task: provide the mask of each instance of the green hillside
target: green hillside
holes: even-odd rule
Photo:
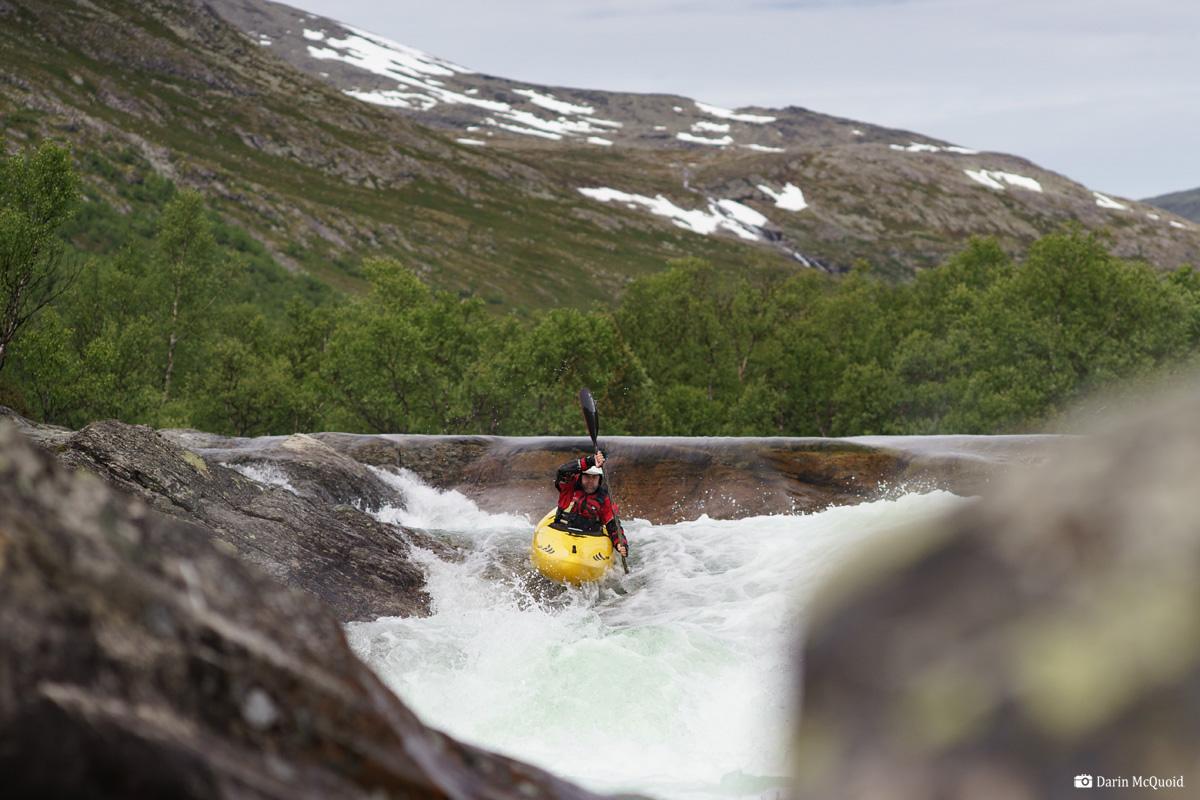
[[[0,85],[0,112],[8,151],[49,137],[69,142],[84,176],[86,198],[129,209],[128,186],[145,185],[160,177],[203,192],[218,215],[251,233],[272,257],[294,272],[305,271],[340,288],[359,290],[364,286],[357,266],[366,255],[395,255],[438,287],[480,296],[507,308],[533,309],[613,300],[627,279],[659,269],[667,259],[696,255],[731,270],[750,258],[785,259],[770,249],[687,233],[668,223],[617,209],[599,209],[575,191],[568,176],[533,154],[525,157],[473,150],[384,110],[355,101],[291,68],[208,11],[186,3],[103,0],[85,6],[66,2],[15,2],[0,29],[0,68],[9,79]],[[619,158],[610,165],[589,151],[585,162],[600,175],[624,170]]]

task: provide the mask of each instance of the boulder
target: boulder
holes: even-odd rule
[[[1193,390],[1132,406],[1105,430],[1069,442],[1061,456],[1013,477],[949,518],[883,539],[827,587],[812,612],[803,653],[803,701],[797,740],[798,798],[1005,798],[1076,797],[1075,780],[1111,790],[1103,796],[1149,796],[1149,779],[1195,792],[1200,780],[1200,393]]]
[[[298,494],[280,486],[254,481],[176,444],[150,428],[110,420],[93,423],[58,443],[55,449],[63,464],[92,472],[111,485],[159,510],[195,524],[229,550],[289,585],[306,590],[329,604],[343,621],[428,614],[429,603],[422,570],[409,559],[413,545],[445,553],[445,546],[411,531],[381,523],[351,503],[361,494],[374,503],[402,501],[365,467],[304,436],[281,439],[284,465],[301,477],[307,492]]]
[[[404,798],[516,800],[591,800],[596,796],[535,768],[461,743],[425,727],[349,650],[336,614],[309,593],[290,588],[217,546],[218,536],[185,518],[221,492],[241,492],[236,476],[207,468],[151,432],[110,423],[81,433],[65,455],[73,463],[101,468],[108,481],[141,489],[121,493],[86,471],[71,472],[34,447],[9,422],[0,422],[0,784],[6,797],[94,797],[247,798]],[[153,505],[177,501],[185,513],[163,514],[134,494],[158,498]],[[100,444],[120,442],[128,460]]]

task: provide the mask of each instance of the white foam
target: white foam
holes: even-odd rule
[[[447,506],[435,524],[465,555],[453,563],[422,553],[434,613],[431,617],[395,618],[346,626],[351,648],[428,724],[455,737],[533,763],[596,791],[629,793],[675,800],[767,800],[788,787],[787,751],[794,711],[795,647],[816,588],[855,552],[899,527],[952,510],[966,501],[941,492],[839,508],[804,516],[761,517],[731,521],[708,519],[655,526],[627,519],[631,573],[604,585],[560,590],[534,576],[528,560],[532,524],[504,515],[488,516],[457,497],[445,502],[410,478],[400,488],[407,498],[428,491],[427,503]]]
[[[428,485],[412,472],[402,468],[395,472],[370,465],[370,470],[405,498],[403,507],[387,506],[372,514],[382,522],[396,524],[409,528],[425,530],[469,530],[482,526],[509,529],[513,528],[526,529],[531,523],[526,516],[509,514],[491,514],[480,509],[476,503],[457,491],[442,491]],[[548,505],[554,506],[552,498]]]

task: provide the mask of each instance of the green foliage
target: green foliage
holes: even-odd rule
[[[445,433],[456,429],[465,408],[463,377],[468,366],[478,359],[489,340],[494,321],[483,312],[484,302],[477,298],[461,299],[447,292],[432,293],[413,272],[391,258],[368,259],[362,267],[371,287],[365,296],[353,299],[339,311],[330,335],[327,374],[350,427],[381,432]]]
[[[128,183],[132,213],[123,216],[94,199],[69,223],[77,184],[65,150],[48,143],[30,156],[13,156],[0,165],[0,259],[10,307],[0,366],[11,344],[12,366],[0,384],[0,400],[46,421],[77,427],[106,416],[160,426],[181,425],[244,436],[314,430],[515,435],[581,434],[576,395],[582,385],[593,389],[608,434],[677,435],[819,435],[989,433],[1036,429],[1073,402],[1114,382],[1140,380],[1195,360],[1200,338],[1200,276],[1188,266],[1166,276],[1109,254],[1105,237],[1072,226],[1042,239],[1019,261],[988,239],[972,240],[960,254],[900,287],[882,283],[866,263],[841,278],[749,268],[736,277],[690,257],[632,282],[615,311],[558,309],[532,317],[498,317],[472,292],[433,291],[415,272],[391,258],[369,258],[360,265],[369,290],[335,305],[318,283],[291,280],[254,239],[213,214],[201,196],[157,179]],[[94,253],[72,283],[61,265],[65,237]],[[121,158],[98,166],[119,183],[127,178]]]
[[[68,149],[48,141],[31,154],[15,154],[0,162],[0,372],[4,368],[11,344],[23,326],[67,288],[74,276],[62,267],[64,246],[56,231],[71,215],[78,196],[78,177],[72,168]]]
[[[637,357],[627,347],[611,315],[598,312],[584,314],[571,308],[548,312],[521,334],[510,338],[475,374],[485,399],[481,428],[500,435],[558,435],[579,430],[578,392],[581,386],[592,388],[598,407],[605,409],[604,431],[614,435],[644,433],[658,418],[649,379]]]

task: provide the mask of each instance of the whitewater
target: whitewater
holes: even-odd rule
[[[407,473],[377,472],[405,496],[404,508],[385,508],[376,515],[384,521],[427,532],[455,548],[462,557],[451,561],[420,550],[414,555],[425,567],[433,614],[426,618],[388,618],[346,626],[351,647],[426,724],[467,742],[531,763],[601,793],[638,793],[663,800],[727,800],[731,798],[775,798],[789,779],[787,745],[796,710],[799,644],[805,613],[819,584],[856,551],[906,525],[944,513],[967,500],[939,490],[810,514],[727,520],[699,519],[665,526],[629,519],[625,525],[631,548],[628,575],[617,569],[601,584],[572,588],[551,584],[533,571],[528,554],[534,521],[522,515],[486,512],[460,493],[437,491]]]

